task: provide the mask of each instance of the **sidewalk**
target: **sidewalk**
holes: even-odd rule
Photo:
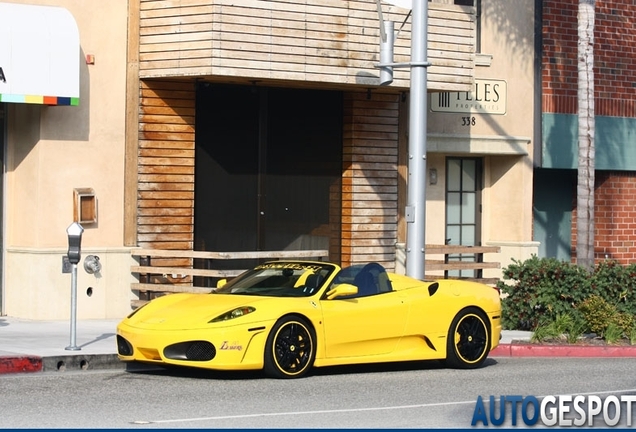
[[[38,321],[4,316],[0,316],[0,374],[9,373],[92,369],[125,368],[125,364],[119,361],[116,354],[116,326],[120,320],[81,320],[76,322],[76,332],[75,345],[79,350],[65,350],[71,345],[70,328],[70,320],[58,321]]]
[[[70,331],[70,320],[58,321],[38,321],[0,316],[0,374],[52,371],[99,369],[125,369],[127,365],[118,359],[116,344],[116,326],[120,320],[79,320],[76,325],[76,337],[75,346],[81,349],[74,351],[65,349],[71,344]],[[555,346],[523,344],[529,340],[532,332],[504,331],[499,346],[490,353],[491,357],[636,357],[636,346]]]

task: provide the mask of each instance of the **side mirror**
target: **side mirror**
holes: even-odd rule
[[[221,288],[227,283],[227,279],[223,278],[225,279],[219,279],[221,280],[217,281],[216,288]]]
[[[358,289],[355,285],[345,283],[339,284],[335,286],[330,290],[326,293],[328,301],[340,297],[356,295],[358,293]]]

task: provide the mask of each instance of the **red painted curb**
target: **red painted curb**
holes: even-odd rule
[[[38,372],[42,371],[43,367],[42,358],[35,356],[22,356],[18,357],[0,356],[0,374],[17,373]]]
[[[511,357],[510,344],[499,344],[496,348],[490,351],[489,356],[494,357]]]
[[[636,346],[593,346],[571,345],[549,345],[527,344],[502,344],[490,352],[490,356],[497,357],[602,357],[625,358],[636,358]]]

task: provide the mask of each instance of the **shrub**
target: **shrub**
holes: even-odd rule
[[[631,328],[628,334],[630,345],[635,345],[636,343],[636,326]]]
[[[602,336],[609,324],[616,321],[616,316],[619,314],[616,308],[598,295],[593,295],[578,305],[578,309],[582,314],[587,323],[589,330]]]
[[[579,314],[575,314],[567,334],[567,341],[570,343],[574,343],[578,341],[583,335],[587,330],[587,324],[583,317]]]
[[[618,342],[622,337],[623,333],[622,329],[618,325],[613,322],[610,322],[607,327],[604,334],[604,338],[608,344],[614,344]]]
[[[576,343],[585,331],[586,325],[585,320],[577,310],[572,313],[564,314],[558,314],[554,321],[546,321],[544,318],[539,325],[535,329],[530,341],[541,342],[548,340],[558,340],[565,339],[569,343]]]
[[[635,319],[634,315],[628,314],[630,313],[619,312],[616,317],[615,322],[619,328],[623,331],[625,335],[629,335],[629,334],[635,323]]]
[[[613,260],[607,260],[598,263],[594,269],[591,282],[591,294],[597,294],[606,300],[611,304],[615,305],[618,311],[632,315],[636,314],[636,264],[631,264],[627,266],[623,266]]]
[[[604,300],[615,308],[618,316],[614,318],[617,325],[628,333],[636,313],[636,264],[624,266],[613,260],[606,260],[598,263],[591,272],[571,263],[553,258],[540,258],[533,256],[524,262],[515,260],[503,271],[503,280],[496,285],[504,295],[502,302],[502,324],[505,329],[534,330],[542,318],[547,322],[554,321],[557,316],[570,313],[591,296],[596,296]],[[601,318],[596,318],[594,325],[599,328]],[[604,330],[609,322],[605,322]]]
[[[502,302],[502,326],[507,329],[532,330],[536,328],[542,318],[548,321],[554,321],[557,315],[565,315],[572,312],[573,306],[583,301],[590,294],[590,274],[582,268],[570,263],[551,258],[538,258],[534,256],[524,262],[513,259],[513,263],[506,268],[503,273],[504,280],[516,281],[512,284],[501,281],[496,285],[504,295]]]

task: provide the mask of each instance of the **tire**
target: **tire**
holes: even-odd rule
[[[264,355],[264,371],[268,376],[276,378],[299,378],[305,376],[312,367],[315,359],[316,351],[315,332],[305,319],[298,317],[290,316],[281,318],[274,326],[267,338]]]
[[[458,313],[453,320],[449,329],[447,344],[447,354],[446,363],[452,367],[462,369],[471,369],[480,367],[487,358],[490,348],[490,333],[489,322],[485,314],[476,308],[471,307],[463,310]]]

